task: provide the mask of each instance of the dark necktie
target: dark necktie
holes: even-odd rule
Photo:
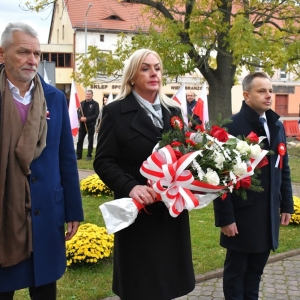
[[[263,127],[264,125],[264,124],[266,121],[266,119],[262,117],[259,117],[259,122]]]
[[[270,142],[270,139],[268,127],[266,121],[266,119],[262,117],[259,117],[259,121],[260,125],[264,128],[261,129],[263,133],[263,135],[265,135],[266,136],[268,141]]]

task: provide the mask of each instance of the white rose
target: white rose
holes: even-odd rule
[[[194,141],[196,144],[197,142],[197,144],[202,142],[203,138],[201,133],[193,133],[190,135],[190,139]]]
[[[251,151],[250,158],[254,158],[253,159],[257,158],[260,153],[261,153],[261,149],[259,145],[257,144],[253,145],[250,146]]]
[[[225,160],[225,158],[223,154],[217,154],[215,158],[214,157],[214,161],[216,164],[216,168],[221,169],[223,169],[223,163]]]
[[[220,181],[218,174],[214,171],[212,169],[208,168],[205,177],[208,183],[213,185],[215,186],[219,185]]]
[[[250,154],[251,150],[250,151],[250,147],[246,141],[240,141],[238,142],[236,147],[239,152],[243,154]]]
[[[245,162],[241,162],[236,164],[233,166],[233,171],[235,175],[240,176],[246,173],[247,171],[247,164]]]

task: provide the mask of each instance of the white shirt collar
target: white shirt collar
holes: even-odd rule
[[[264,111],[263,115],[259,116],[265,119],[266,120],[267,120],[265,112]]]
[[[29,89],[25,94],[23,98],[20,94],[19,88],[18,88],[12,83],[7,79],[11,93],[12,93],[14,99],[23,104],[26,105],[30,103],[31,103],[32,97],[32,96],[31,92],[34,86],[34,82],[32,81],[31,80],[31,84]]]

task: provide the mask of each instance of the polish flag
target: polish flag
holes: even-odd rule
[[[198,100],[194,108],[193,113],[194,114],[198,116],[202,122],[203,118],[203,113],[204,101],[200,98],[198,98]]]
[[[203,101],[203,110],[202,117],[200,117],[201,120],[203,125],[205,125],[206,122],[209,122],[208,104],[207,101],[208,101],[207,96],[206,85],[206,81],[205,81],[202,87],[202,89],[200,97],[198,101],[201,100]]]
[[[187,125],[188,123],[187,111],[186,96],[185,85],[183,84],[175,94],[172,98],[174,100],[179,104],[180,104],[183,112],[183,119],[185,124]]]
[[[72,135],[75,136],[78,134],[78,119],[77,110],[79,109],[80,105],[80,103],[78,95],[76,90],[76,86],[74,81],[72,78],[71,92],[70,96],[69,109],[70,125],[71,124]]]

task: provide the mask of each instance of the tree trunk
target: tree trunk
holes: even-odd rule
[[[236,66],[232,64],[232,57],[218,53],[217,56],[218,66],[217,64],[217,69],[214,70],[210,68],[201,68],[200,70],[202,74],[207,81],[209,86],[209,95],[208,100],[209,118],[211,122],[216,121],[218,114],[221,114],[223,119],[227,118],[232,116],[231,89],[234,82],[234,78],[236,70]]]
[[[221,80],[210,80],[209,82],[208,80],[209,88],[208,105],[209,113],[209,117],[210,121],[216,121],[218,113],[219,114],[221,114],[223,119],[226,118],[230,117],[232,115],[231,98],[231,84],[229,84]]]

